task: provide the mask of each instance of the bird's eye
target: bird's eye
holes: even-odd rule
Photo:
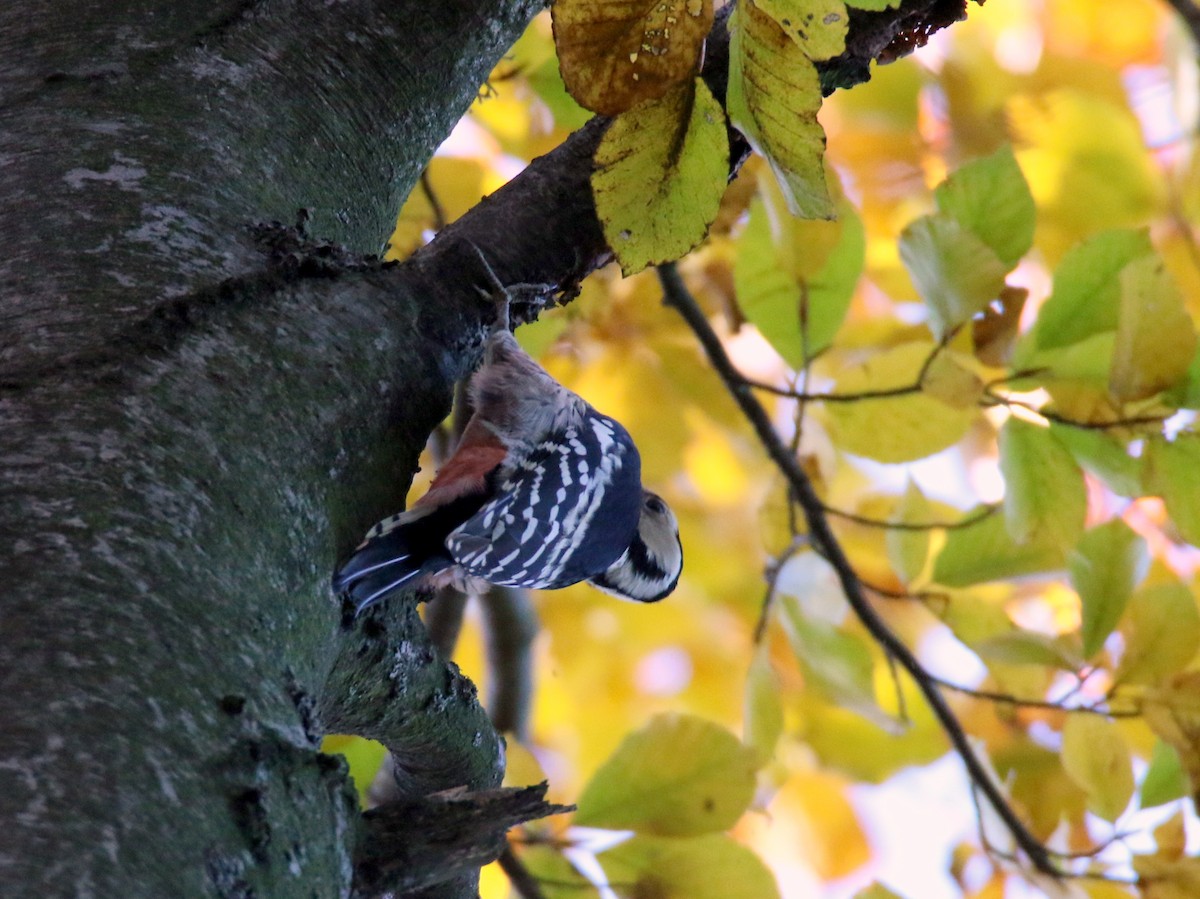
[[[645,500],[645,507],[651,511],[658,514],[662,514],[666,509],[665,503],[658,497],[654,495],[648,495]]]

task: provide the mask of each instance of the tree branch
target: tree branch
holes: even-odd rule
[[[806,473],[780,440],[766,412],[739,375],[697,303],[685,286],[673,264],[658,268],[666,303],[678,311],[696,335],[710,362],[754,429],[765,450],[787,481],[805,516],[814,546],[834,568],[850,606],[869,633],[915,681],[964,764],[973,783],[984,794],[1023,852],[1037,870],[1056,877],[1062,875],[1045,846],[1033,835],[1017,815],[975,753],[964,730],[937,687],[914,654],[894,633],[866,597],[857,574],[829,526],[822,503]]]

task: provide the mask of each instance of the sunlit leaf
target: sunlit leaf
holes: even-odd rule
[[[1073,85],[1037,95],[1020,95],[1009,101],[1009,119],[1022,166],[1038,205],[1041,222],[1059,231],[1061,237],[1076,237],[1104,228],[1141,224],[1161,207],[1165,196],[1162,174],[1148,152],[1137,120],[1127,107]]]
[[[1147,723],[1159,737],[1175,749],[1188,776],[1193,803],[1200,801],[1200,672],[1193,671],[1176,675],[1162,685],[1149,689],[1143,699],[1144,716]]]
[[[1002,263],[1010,269],[1032,246],[1035,221],[1034,201],[1011,149],[1006,146],[990,156],[972,161],[955,170],[934,192],[940,211],[969,230],[993,250]]]
[[[1065,255],[1055,271],[1052,294],[1040,308],[1033,336],[1037,347],[1043,349],[1068,346],[1100,333],[1116,330],[1121,302],[1120,272],[1126,265],[1153,252],[1147,231],[1142,230],[1119,230],[1100,233],[1074,247]]]
[[[1129,747],[1115,724],[1099,716],[1086,714],[1073,714],[1068,717],[1063,730],[1063,766],[1068,775],[1087,792],[1089,808],[1100,817],[1111,822],[1115,821],[1127,807],[1134,791],[1134,782]]]
[[[1046,542],[1062,548],[1073,546],[1082,532],[1087,504],[1086,491],[1081,471],[1068,450],[1058,442],[1048,428],[1038,426],[1012,416],[1006,422],[1000,433],[1000,464],[1006,486],[1004,501],[1005,523],[1016,542]]]
[[[1140,790],[1140,807],[1145,808],[1159,806],[1188,795],[1188,780],[1177,751],[1169,743],[1159,740],[1155,744]]]
[[[824,163],[825,135],[815,116],[821,105],[821,92],[816,69],[792,39],[769,17],[752,3],[739,4],[731,22],[730,66],[727,105],[730,120],[768,162],[783,188],[791,213],[807,218],[831,218],[834,212],[825,179]]]
[[[713,834],[689,839],[668,839],[640,835],[603,854],[600,858],[611,883],[623,884],[623,895],[656,899],[778,899],[779,893],[773,875],[753,852],[724,835]]]
[[[790,597],[782,597],[781,607],[783,624],[805,675],[806,683],[831,701],[877,722],[889,721],[876,702],[874,684],[874,661],[869,648],[862,638],[848,633],[826,622],[812,619],[804,614],[799,603]]]
[[[793,39],[808,58],[815,61],[829,59],[842,53],[845,48],[845,37],[848,25],[848,15],[843,0],[756,0],[755,5],[776,21],[781,28]]]
[[[1146,451],[1149,488],[1162,497],[1172,521],[1185,540],[1196,546],[1200,546],[1200,436],[1189,434],[1179,436],[1172,443],[1157,439],[1148,442]]]
[[[757,752],[761,761],[765,762],[772,758],[775,746],[783,729],[783,711],[781,701],[779,680],[770,662],[769,653],[761,649],[754,654],[746,680],[744,721],[745,743]]]
[[[1016,542],[1007,528],[1004,515],[989,515],[974,524],[947,532],[945,544],[936,558],[932,577],[936,583],[951,587],[963,587],[985,582],[1051,571],[1062,567],[1065,561],[1065,549],[1061,544],[1044,541]]]
[[[1067,671],[1076,671],[1083,661],[1073,655],[1060,638],[1032,631],[1015,630],[972,644],[976,653],[987,662],[1014,665],[1034,665],[1055,668]]]
[[[889,562],[903,583],[909,584],[918,579],[925,567],[929,552],[931,535],[929,530],[890,529],[885,537]],[[891,521],[896,524],[917,524],[930,521],[930,505],[915,482],[909,479],[905,492],[897,506]]]
[[[1183,298],[1161,259],[1156,256],[1144,256],[1129,263],[1119,274],[1121,297],[1110,384],[1114,396],[1121,400],[1133,400],[1145,398],[1172,386],[1185,375],[1196,352],[1197,340],[1191,318],[1185,308]]]
[[[1149,557],[1145,540],[1131,530],[1124,521],[1118,519],[1088,530],[1068,557],[1070,578],[1080,597],[1082,612],[1081,631],[1084,655],[1089,658],[1099,651],[1108,636],[1116,626],[1135,587],[1145,575],[1149,565]]]
[[[1121,683],[1154,683],[1183,669],[1195,656],[1200,647],[1200,612],[1192,592],[1183,583],[1172,582],[1147,584],[1132,595],[1121,630],[1125,638],[1125,647],[1115,679]]]
[[[865,240],[860,218],[849,203],[839,203],[838,221],[802,221],[787,214],[775,215],[760,199],[752,202],[749,220],[739,240],[734,269],[734,283],[740,309],[788,363],[797,370],[804,365],[806,347],[810,358],[828,348],[844,318],[863,267]]]
[[[899,249],[901,258],[913,281],[914,286],[928,307],[933,333],[940,339],[968,321],[998,297],[1003,288],[1007,268],[992,249],[964,224],[944,213],[918,218],[901,233]]]
[[[682,85],[660,99],[644,103],[619,116],[607,130],[597,150],[592,181],[597,211],[606,237],[627,276],[650,265],[679,258],[700,242],[717,213],[728,172],[728,146],[722,110],[702,80]]]
[[[604,115],[616,115],[648,100],[660,98],[677,85],[691,81],[697,71],[702,47],[713,22],[712,0],[558,0],[552,6],[554,35],[564,82],[569,92],[582,106]]]
[[[1089,473],[1103,481],[1109,489],[1121,496],[1135,498],[1143,495],[1142,461],[1129,455],[1126,445],[1111,434],[1101,429],[1079,428],[1051,422],[1050,429],[1052,434],[1071,451],[1077,462]]]
[[[913,342],[900,345],[873,356],[860,365],[847,368],[839,374],[835,392],[855,399],[827,404],[827,413],[834,427],[836,445],[845,451],[883,462],[905,462],[931,455],[953,444],[962,438],[979,414],[977,409],[953,406],[916,388],[918,378],[935,348],[930,344]],[[873,395],[859,398],[865,392]]]
[[[632,829],[643,833],[673,836],[691,836],[725,830],[734,824],[748,806],[753,794],[757,764],[756,753],[719,725],[697,717],[673,714],[656,716],[645,728],[629,735],[589,782],[578,802],[576,824],[615,829]]]

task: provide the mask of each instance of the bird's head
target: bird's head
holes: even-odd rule
[[[661,497],[649,491],[644,491],[637,530],[629,548],[603,573],[588,580],[592,585],[619,598],[641,602],[653,602],[663,599],[675,589],[682,571],[683,555],[677,519],[671,509]]]

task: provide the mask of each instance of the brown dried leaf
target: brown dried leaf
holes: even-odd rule
[[[642,102],[664,96],[673,86],[691,79],[698,71],[704,42],[713,22],[713,0],[558,0],[552,7],[553,29],[563,80],[569,93],[581,106],[604,115],[616,115]]]

